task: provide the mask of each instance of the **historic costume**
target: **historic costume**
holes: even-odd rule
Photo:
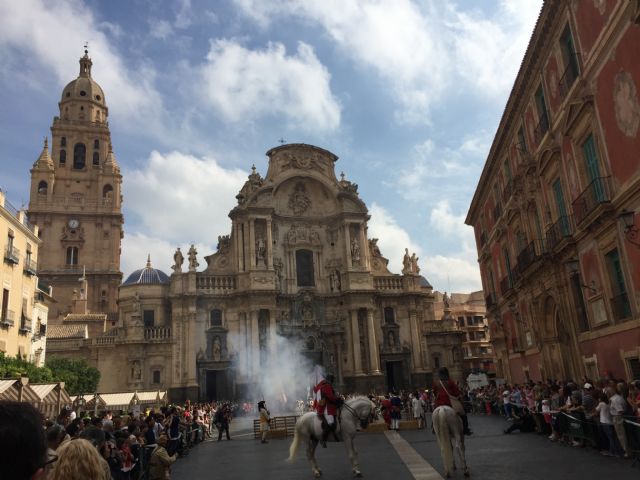
[[[435,382],[433,390],[435,395],[434,404],[434,409],[444,405],[452,407],[450,397],[454,397],[461,401],[462,397],[462,393],[455,382],[449,378],[449,373],[447,368],[443,367],[438,371],[439,381]],[[472,433],[469,428],[467,415],[459,413],[460,416],[463,422],[464,435],[471,435]]]
[[[335,418],[338,407],[342,404],[342,400],[337,396],[331,383],[333,380],[333,375],[329,375],[325,378],[322,378],[320,382],[313,388],[314,396],[314,408],[322,421],[322,425],[323,433],[321,441],[323,447],[326,448],[326,442],[328,435],[336,430]]]
[[[266,439],[268,433],[270,429],[270,412],[266,409],[265,400],[258,402],[258,408],[260,419],[261,443],[268,443]]]

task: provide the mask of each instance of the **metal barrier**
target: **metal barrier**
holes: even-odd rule
[[[282,416],[280,417],[272,417],[269,423],[271,431],[276,430],[285,431],[286,436],[294,436],[295,427],[297,420],[300,416]],[[261,438],[260,425],[259,419],[254,419],[253,425],[254,435],[255,439]]]
[[[634,459],[632,466],[636,466],[636,463],[640,463],[640,422],[635,418],[626,418],[624,421],[624,425],[629,453]]]

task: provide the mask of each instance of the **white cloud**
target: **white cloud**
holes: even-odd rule
[[[448,97],[442,93],[449,89],[467,89],[490,99],[506,94],[514,79],[541,4],[539,0],[525,2],[512,0],[503,0],[491,17],[477,10],[470,13],[463,12],[449,2],[433,1],[419,4],[410,0],[291,0],[279,2],[264,2],[260,0],[234,0],[243,12],[265,28],[275,19],[281,21],[284,16],[293,16],[319,24],[342,50],[362,65],[371,68],[391,85],[391,91],[401,107],[396,114],[399,119],[413,122],[428,121],[429,106]]]
[[[106,99],[111,111],[125,120],[143,121],[147,124],[159,124],[162,111],[162,102],[153,84],[155,73],[148,65],[137,63],[134,69],[113,50],[105,31],[114,32],[112,27],[97,20],[89,9],[79,0],[52,2],[41,0],[21,0],[13,2],[0,2],[0,16],[2,23],[0,30],[0,48],[9,49],[17,56],[23,56],[31,61],[21,62],[21,68],[26,69],[50,89],[52,78],[61,86],[75,78],[79,70],[78,61],[85,41],[89,41],[90,53],[94,60],[93,75],[107,93]],[[51,75],[43,75],[33,67],[44,67]]]
[[[385,208],[374,202],[371,206],[369,211],[371,218],[368,224],[368,234],[369,238],[378,238],[378,242],[382,255],[389,259],[388,269],[394,273],[400,273],[402,269],[402,262],[405,252],[405,248],[408,248],[410,253],[416,252],[419,257],[422,253],[419,245],[412,241],[408,232],[399,225],[390,213]]]
[[[159,253],[170,246],[168,258],[172,258],[173,252],[177,246],[184,247],[201,241],[200,260],[201,267],[206,266],[202,256],[214,253],[218,235],[230,234],[230,221],[227,214],[236,204],[235,196],[246,179],[247,173],[238,169],[224,169],[214,158],[198,158],[175,151],[164,154],[154,151],[141,168],[123,172],[126,213],[131,214],[135,228],[130,234],[134,243],[141,238],[151,239],[126,256],[138,265],[146,259],[146,248],[150,248]]]
[[[277,114],[283,115],[298,129],[310,131],[320,130],[327,131],[335,130],[340,125],[340,105],[330,90],[330,74],[317,58],[312,47],[304,43],[299,43],[296,55],[287,55],[284,45],[271,42],[265,50],[250,50],[233,40],[219,39],[212,42],[202,73],[205,82],[207,99],[219,112],[232,122],[241,122]]]
[[[174,34],[173,28],[169,22],[165,20],[153,19],[155,20],[149,20],[149,24],[150,28],[149,34],[152,38],[157,39],[165,40]]]

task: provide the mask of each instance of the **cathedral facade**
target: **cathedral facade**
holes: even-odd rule
[[[104,289],[100,266],[111,253],[96,259],[84,277],[86,310],[61,316],[55,339],[49,343],[50,354],[86,358],[102,372],[101,391],[167,388],[172,400],[190,399],[250,398],[267,363],[277,355],[282,342],[293,345],[308,365],[321,365],[336,376],[336,382],[344,391],[377,392],[428,387],[436,367],[448,365],[454,377],[462,375],[461,333],[452,318],[435,319],[433,288],[419,272],[418,259],[406,252],[402,274],[392,274],[375,238],[368,238],[368,210],[358,193],[357,185],[335,174],[336,155],[313,145],[289,144],[268,150],[269,166],[264,177],[254,168],[237,196],[237,205],[230,211],[231,231],[218,237],[217,251],[200,257],[193,246],[176,250],[170,277],[150,265],[131,274],[117,290],[117,320],[108,319],[110,303],[96,304]],[[120,175],[109,147],[105,163],[94,170],[73,168],[63,173],[33,167],[31,211],[36,222],[43,222],[51,237],[43,237],[57,260],[81,233],[58,210],[58,196],[73,198],[75,175],[85,180],[84,194],[97,196],[97,208],[81,217],[93,226],[84,230],[85,240],[94,227],[102,233],[95,256],[100,257],[121,230],[120,199]],[[84,318],[102,325],[98,334],[79,333],[77,325]],[[64,277],[51,267],[55,295],[58,280],[66,300]],[[55,120],[53,146],[59,146],[62,133]],[[66,134],[68,145],[79,142],[70,132]],[[39,191],[40,181],[48,182],[46,192]],[[108,130],[99,142],[108,143]],[[85,135],[94,134],[90,126],[85,127]],[[83,106],[80,98],[71,107]],[[60,111],[66,106],[64,93]],[[107,117],[105,105],[100,119]],[[44,194],[52,198],[40,203]],[[108,268],[119,264],[119,256]]]

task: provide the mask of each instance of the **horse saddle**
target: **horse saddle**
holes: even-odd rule
[[[333,441],[338,442],[342,441],[340,416],[336,416],[334,419],[335,425],[335,430],[331,433],[327,439],[327,441]],[[322,425],[323,421],[317,414],[314,419],[314,437],[318,440],[322,439],[323,435],[323,430]]]

